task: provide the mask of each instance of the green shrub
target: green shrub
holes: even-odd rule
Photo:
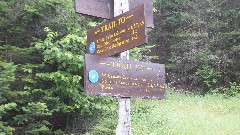
[[[227,97],[231,97],[238,96],[236,95],[240,93],[240,85],[235,82],[231,83],[230,81],[230,86],[226,87],[221,87],[215,90],[217,91],[215,92],[222,93]]]
[[[203,92],[213,92],[218,86],[218,80],[220,76],[220,72],[219,72],[215,70],[210,66],[209,65],[206,65],[202,66],[202,68],[197,70],[197,72],[201,77],[203,81],[204,87],[205,85],[205,91]]]

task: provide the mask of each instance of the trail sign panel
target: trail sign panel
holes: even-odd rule
[[[153,20],[153,0],[129,0],[129,4],[131,10],[132,9],[140,5],[145,4],[146,10],[145,8],[146,12],[145,10],[146,15],[146,19],[147,27],[151,27],[152,28],[154,27]]]
[[[75,4],[75,12],[84,14],[98,17],[108,19],[113,19],[114,17],[114,0],[74,0]],[[129,0],[129,5],[130,10],[133,9],[138,6],[144,4],[146,5],[146,21],[147,27],[153,27],[153,0]]]
[[[123,60],[119,59],[106,57],[107,58],[99,57],[94,55],[86,54],[85,57],[85,64],[84,83],[85,93],[89,95],[111,96],[124,97],[152,98],[156,98],[163,99],[165,96],[165,91],[166,87],[165,82],[165,65],[161,64],[156,64],[148,62],[143,62]]]
[[[145,14],[144,5],[141,5],[127,12],[116,17],[112,20],[104,23],[92,29],[87,32],[87,53],[88,53],[101,56],[110,56],[124,51],[142,44],[147,43],[147,30],[145,20]]]
[[[74,0],[75,4],[75,12],[81,13],[93,16],[109,19],[112,19],[114,16],[114,3],[113,5],[114,1],[112,0]]]

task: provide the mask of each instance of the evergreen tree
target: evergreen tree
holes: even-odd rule
[[[85,96],[83,92],[83,56],[85,51],[86,31],[96,23],[91,23],[93,19],[74,13],[73,0],[62,0],[58,1],[52,0],[24,0],[20,1],[14,0],[2,0],[0,4],[1,21],[0,26],[1,31],[0,36],[1,41],[0,54],[1,58],[0,73],[0,82],[1,86],[0,97],[2,97],[0,101],[0,134],[4,133],[25,134],[45,134],[64,133],[60,131],[66,129],[67,119],[72,112],[76,112],[80,114],[91,114],[96,110],[102,110],[107,109],[106,104],[112,100]],[[61,123],[57,122],[65,121]]]
[[[154,48],[155,54],[159,54],[159,63],[167,63],[167,69],[169,82],[175,86],[180,86],[181,89],[202,92],[211,92],[223,86],[227,86],[234,82],[240,83],[239,80],[239,44],[239,0],[222,0],[218,1],[212,0],[195,1],[189,0],[156,0],[155,5],[156,12],[155,13],[155,25],[157,29],[152,30],[151,37],[155,44],[159,44]]]

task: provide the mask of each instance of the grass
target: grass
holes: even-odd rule
[[[240,135],[240,97],[225,98],[220,95],[209,95],[203,96],[185,95],[171,92],[167,94],[167,98],[163,100],[151,99],[132,99],[131,102],[132,135]],[[117,123],[117,106],[114,104],[110,111],[103,114],[98,123],[88,134],[99,134],[108,135],[115,134],[115,130]]]

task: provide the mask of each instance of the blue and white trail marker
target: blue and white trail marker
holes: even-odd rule
[[[96,49],[96,45],[95,42],[92,42],[89,47],[89,49],[90,53],[94,53]]]
[[[98,82],[99,76],[97,72],[98,71],[92,70],[89,72],[89,81],[92,83],[97,83]]]

